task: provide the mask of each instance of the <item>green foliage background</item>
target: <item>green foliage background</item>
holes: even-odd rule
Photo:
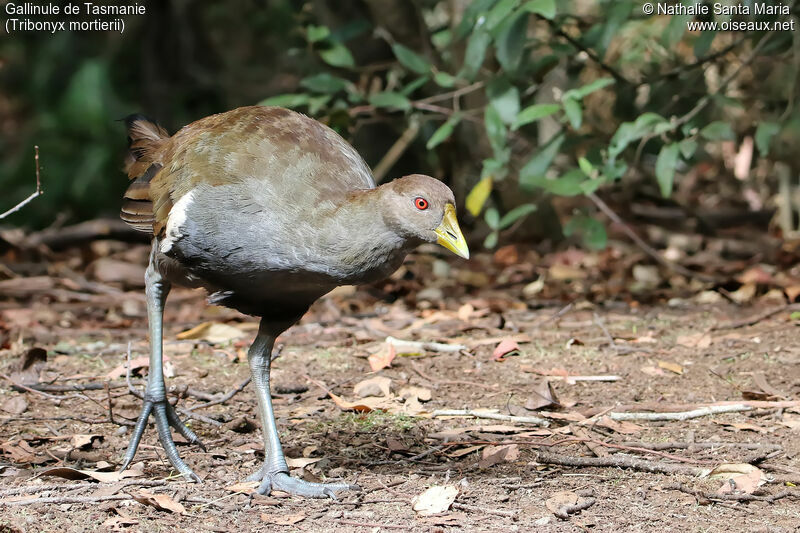
[[[687,202],[699,167],[720,184],[716,202],[740,203],[743,187],[755,188],[767,200],[777,188],[772,166],[784,164],[796,177],[800,171],[800,113],[797,102],[800,67],[800,30],[739,32],[685,30],[689,16],[645,16],[639,1],[473,0],[366,0],[256,3],[240,0],[226,3],[148,3],[148,16],[129,18],[125,34],[13,35],[0,42],[0,130],[3,158],[0,167],[0,184],[8,207],[31,193],[33,185],[33,144],[40,145],[45,194],[12,219],[15,224],[48,225],[63,211],[74,220],[116,213],[125,181],[120,171],[125,136],[118,118],[139,110],[156,118],[171,130],[207,114],[254,103],[292,107],[323,120],[352,141],[382,180],[412,172],[426,172],[447,181],[455,190],[460,204],[474,217],[473,230],[491,248],[506,234],[543,237],[576,236],[591,248],[604,248],[607,235],[591,201],[595,193],[612,189]],[[756,148],[744,176],[733,179],[729,153],[749,138]],[[744,21],[797,20],[798,8],[788,3],[791,16],[735,16]],[[712,14],[697,20],[724,22],[732,17]]]

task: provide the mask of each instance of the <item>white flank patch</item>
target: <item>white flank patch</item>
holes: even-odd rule
[[[160,251],[165,254],[169,252],[175,242],[183,236],[180,231],[181,227],[186,221],[186,211],[193,200],[193,190],[182,196],[178,202],[174,204],[168,215],[166,230],[166,236],[164,240],[160,245]]]

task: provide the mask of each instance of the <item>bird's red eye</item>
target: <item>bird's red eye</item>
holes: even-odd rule
[[[427,200],[421,197],[417,197],[414,201],[416,208],[420,210],[424,210],[428,208],[429,204]]]

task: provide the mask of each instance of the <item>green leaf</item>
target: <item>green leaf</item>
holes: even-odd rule
[[[535,155],[520,169],[520,176],[519,181],[521,186],[529,188],[538,184],[538,181],[544,178],[545,174],[553,160],[566,136],[562,133],[553,138]]]
[[[518,115],[511,128],[515,130],[522,126],[554,114],[562,108],[557,104],[534,104],[523,109]]]
[[[537,206],[533,204],[523,204],[516,207],[506,213],[499,221],[497,225],[497,229],[504,229],[510,226],[518,220],[537,210]]]
[[[349,82],[342,78],[334,76],[328,73],[322,73],[304,78],[300,83],[301,86],[318,93],[335,93],[345,89],[345,88]]]
[[[735,140],[735,135],[729,123],[721,121],[713,121],[700,130],[700,135],[704,138],[710,141],[727,140]]]
[[[486,90],[488,99],[491,106],[495,108],[500,117],[505,124],[512,124],[518,115],[520,108],[520,100],[518,88],[514,86],[505,78],[496,78],[489,83]]]
[[[490,105],[486,107],[484,115],[484,121],[487,135],[493,150],[496,154],[502,152],[506,145],[506,129],[501,116],[494,106]]]
[[[394,108],[402,110],[407,110],[411,108],[411,101],[405,96],[396,92],[379,92],[372,95],[368,98],[369,103],[377,107],[390,108]]]
[[[679,144],[674,142],[663,146],[659,153],[655,167],[656,178],[663,198],[668,198],[672,194],[675,170],[679,157]]]
[[[695,41],[694,46],[694,54],[696,59],[701,60],[708,52],[717,34],[717,29],[712,30],[704,30]]]
[[[607,244],[607,235],[605,227],[601,222],[591,217],[580,214],[571,218],[563,227],[563,232],[566,237],[574,235],[579,235],[584,246],[591,250],[601,250],[605,248]]]
[[[315,115],[324,107],[328,104],[332,97],[331,95],[318,95],[310,98],[308,106],[308,111],[311,116]]]
[[[585,194],[582,184],[586,181],[586,178],[581,170],[574,169],[554,179],[545,179],[539,185],[552,193],[561,196],[576,196]]]
[[[461,121],[461,115],[457,113],[452,116],[434,132],[426,144],[426,148],[430,150],[437,146],[451,136],[455,127]]]
[[[519,0],[499,0],[494,6],[486,15],[486,20],[484,24],[487,31],[492,31],[503,22],[518,4]]]
[[[258,105],[265,106],[273,106],[291,108],[296,108],[308,104],[311,98],[310,94],[304,93],[290,93],[288,94],[283,94],[270,97],[261,101]]]
[[[578,161],[580,168],[587,177],[591,177],[594,170],[594,168],[592,164],[589,160],[584,157],[580,157]]]
[[[538,14],[549,20],[553,19],[556,13],[556,9],[555,0],[530,0],[523,5],[521,9],[529,12]]]
[[[319,42],[325,39],[330,36],[330,29],[326,26],[318,26],[310,25],[306,27],[306,34],[307,40],[311,43]]]
[[[760,122],[756,129],[755,138],[755,143],[759,152],[762,157],[766,157],[769,153],[770,143],[773,137],[779,132],[781,128],[780,124],[773,122]]]
[[[499,237],[498,232],[494,231],[489,233],[485,239],[483,244],[485,248],[489,249],[493,248],[497,245]]]
[[[692,20],[695,17],[691,15],[674,15],[669,17],[669,21],[662,35],[662,44],[669,50],[673,50],[682,38],[686,30],[688,22]],[[688,5],[694,0],[684,0],[682,5]]]
[[[694,154],[696,150],[697,146],[697,142],[692,139],[685,139],[679,142],[679,147],[682,157],[687,160],[691,158]]]
[[[525,50],[525,45],[527,38],[527,32],[529,15],[524,12],[520,12],[514,15],[498,28],[495,40],[495,55],[502,68],[507,72],[514,73],[520,66]]]
[[[430,76],[426,75],[420,77],[406,85],[400,90],[400,93],[406,96],[410,96],[412,94],[418,89],[426,84],[430,80]]]
[[[582,121],[582,108],[580,102],[572,98],[565,98],[562,102],[566,117],[567,117],[572,127],[576,130],[580,128]]]
[[[468,194],[465,201],[465,207],[472,215],[477,217],[481,211],[492,190],[492,180],[491,175],[480,180],[472,189]]]
[[[625,122],[620,125],[609,143],[609,159],[613,160],[620,154],[621,154],[630,143],[643,137],[654,130],[658,126],[668,122],[663,117],[655,113],[647,112],[638,117],[634,122]]]
[[[482,30],[476,30],[469,39],[465,53],[464,62],[460,76],[472,81],[482,65],[484,61],[486,51],[491,40],[489,33]]]
[[[430,71],[431,65],[426,59],[402,44],[395,44],[391,46],[395,56],[401,64],[410,70],[419,74],[425,74]]]
[[[491,229],[496,230],[500,229],[500,216],[498,211],[495,207],[491,207],[486,210],[484,217],[487,224]]]
[[[438,85],[445,88],[450,88],[454,86],[456,81],[456,78],[448,73],[444,72],[438,71],[434,74],[434,82]]]
[[[589,94],[606,87],[615,83],[614,79],[609,77],[597,79],[579,88],[572,89],[564,93],[562,99],[572,99],[581,100]]]
[[[335,67],[352,67],[356,65],[353,57],[347,47],[340,43],[336,42],[331,42],[329,47],[321,50],[319,52],[320,57],[328,64]]]

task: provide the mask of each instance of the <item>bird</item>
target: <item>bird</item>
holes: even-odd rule
[[[172,284],[207,290],[209,303],[225,306],[260,318],[258,331],[248,351],[248,363],[255,390],[264,438],[265,462],[248,480],[258,482],[257,492],[265,495],[276,489],[301,497],[334,498],[341,491],[359,489],[349,483],[315,483],[291,477],[281,446],[270,394],[271,356],[276,337],[296,323],[316,300],[338,286],[370,283],[386,278],[401,265],[406,255],[421,243],[434,242],[468,260],[469,249],[457,220],[453,191],[436,178],[419,174],[407,175],[377,186],[368,165],[351,145],[331,128],[299,112],[279,107],[247,106],[202,118],[183,127],[172,136],[156,122],[138,113],[125,118],[129,147],[124,166],[130,181],[124,194],[120,216],[132,228],[151,235],[151,249],[145,275],[145,286],[150,344],[149,368],[142,408],[119,471],[124,471],[132,461],[152,414],[159,440],[172,466],[189,481],[202,481],[180,457],[170,427],[191,443],[203,446],[196,434],[182,422],[174,407],[167,401],[162,362],[163,309]]]

